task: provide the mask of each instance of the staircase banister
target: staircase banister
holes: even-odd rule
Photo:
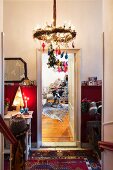
[[[11,144],[16,145],[18,144],[18,141],[17,140],[11,131],[7,126],[1,115],[0,116],[0,131],[4,136],[5,137],[8,139]]]
[[[98,144],[101,151],[106,150],[113,151],[113,142],[103,141],[99,141]]]

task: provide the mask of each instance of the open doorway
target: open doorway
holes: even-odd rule
[[[78,93],[80,93],[79,84],[80,86],[80,75],[78,71],[80,71],[80,69],[78,69],[79,65],[77,61],[77,55],[71,52],[72,53],[68,53],[69,57],[68,58],[68,71],[66,72],[59,72],[59,71],[52,68],[48,68],[47,62],[48,58],[48,54],[40,54],[43,56],[37,58],[40,65],[41,70],[43,70],[37,75],[41,74],[38,77],[39,86],[38,89],[38,98],[40,97],[41,101],[39,101],[38,105],[41,104],[41,108],[40,105],[38,109],[41,112],[38,112],[38,146],[68,146],[73,145],[71,146],[76,146],[79,140],[79,144],[80,142],[80,133],[79,135],[80,127],[80,113],[79,116],[77,114],[79,113],[80,109],[79,110],[80,101]]]
[[[46,54],[42,56],[42,142],[67,142],[74,141],[74,139],[71,132],[70,123],[70,116],[68,102],[69,97],[68,88],[68,77],[70,76],[69,73],[68,69],[64,73],[64,71],[57,68],[48,68],[48,64],[47,66],[48,60],[48,54],[47,56]],[[65,59],[64,57],[60,59],[60,55],[56,57],[69,67],[68,66],[68,59]]]

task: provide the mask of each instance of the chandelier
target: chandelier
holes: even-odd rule
[[[36,39],[37,39],[43,42],[42,45],[43,50],[44,52],[45,44],[48,44],[48,56],[49,56],[47,64],[48,66],[48,68],[53,68],[59,72],[63,72],[62,71],[66,73],[68,70],[68,56],[67,52],[65,53],[60,50],[61,45],[64,46],[68,47],[68,43],[69,43],[76,37],[76,33],[75,30],[73,30],[71,26],[64,25],[62,26],[57,27],[56,24],[56,0],[53,0],[53,23],[50,25],[46,24],[45,28],[37,28],[33,33],[33,38]],[[74,44],[72,41],[72,46],[74,49]],[[60,59],[57,57],[60,56]]]
[[[53,23],[50,25],[46,25],[45,28],[37,28],[35,31],[34,29],[33,38],[39,39],[37,40],[41,40],[46,43],[50,43],[53,42],[57,44],[66,44],[73,40],[76,36],[76,34],[75,30],[72,30],[70,25],[68,28],[66,25],[65,25],[57,27],[56,24],[56,0],[53,0]]]

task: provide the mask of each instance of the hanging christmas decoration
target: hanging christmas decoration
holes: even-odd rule
[[[66,59],[68,59],[68,55],[66,51],[65,58]]]
[[[72,42],[72,48],[75,48],[74,42]]]
[[[69,46],[69,42],[70,44],[73,40],[72,46],[74,49],[74,40],[76,36],[76,32],[68,22],[66,25],[66,23],[61,26],[57,26],[56,17],[56,0],[53,0],[53,23],[49,25],[47,23],[46,26],[41,28],[37,27],[33,32],[33,38],[38,40],[44,43],[42,43],[42,47],[43,53],[45,48],[45,43],[47,44],[48,50],[48,54],[49,56],[47,66],[48,64],[48,68],[53,68],[59,72],[67,72],[68,68],[68,62],[65,62],[65,60],[68,60],[68,55],[66,51],[66,55],[63,51],[62,53],[60,47],[65,46],[66,50]],[[65,56],[65,58],[63,61],[63,57]],[[60,56],[60,59],[57,57]],[[53,47],[54,44],[54,49]]]
[[[52,67],[55,68],[56,62],[57,64],[55,53],[54,55],[54,50],[52,45],[52,43],[48,49],[48,54],[49,56],[47,66],[48,64],[48,68]]]
[[[60,47],[59,45],[58,51],[58,55],[62,54],[61,53]]]
[[[43,52],[44,52],[45,45],[44,41],[42,44]]]
[[[58,72],[61,72],[62,71],[60,66],[58,66]]]
[[[58,49],[56,47],[55,53],[56,51],[56,55],[58,55]]]
[[[63,58],[64,54],[64,52],[61,53],[61,58]]]
[[[61,59],[62,57],[62,61],[61,62],[59,58],[56,57],[58,57],[58,50],[60,50],[60,47],[59,47],[54,50],[53,46],[51,43],[48,49],[48,57],[49,55],[47,66],[48,64],[48,68],[52,68],[51,67],[55,69],[56,72],[56,69],[59,73],[62,72],[67,72],[68,68],[68,62],[65,61],[66,60],[68,59],[68,55],[67,52],[66,52],[64,62],[63,60],[64,52],[61,53],[61,50],[60,53],[62,55],[59,55]]]

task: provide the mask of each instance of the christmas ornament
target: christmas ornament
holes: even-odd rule
[[[58,66],[58,72],[61,72],[61,68],[62,67]]]
[[[61,53],[61,58],[63,58],[64,54],[64,52]]]
[[[44,52],[45,45],[44,41],[42,44],[43,52]]]
[[[72,44],[73,49],[75,46],[73,41]]]
[[[56,55],[58,55],[58,49],[56,47],[55,53],[56,51]]]
[[[58,55],[62,54],[61,53],[60,46],[58,49]]]
[[[48,64],[48,68],[49,68],[53,67],[55,70],[56,71],[57,70],[59,72],[67,72],[68,68],[68,63],[65,61],[59,61],[61,60],[57,58],[57,55],[61,54],[60,58],[61,56],[61,59],[64,55],[64,52],[61,53],[60,46],[59,46],[54,50],[53,46],[52,45],[51,43],[48,49],[48,54],[49,56],[47,66]],[[65,58],[68,59],[68,55],[66,51]]]
[[[66,51],[65,58],[66,59],[68,59],[68,55]]]

